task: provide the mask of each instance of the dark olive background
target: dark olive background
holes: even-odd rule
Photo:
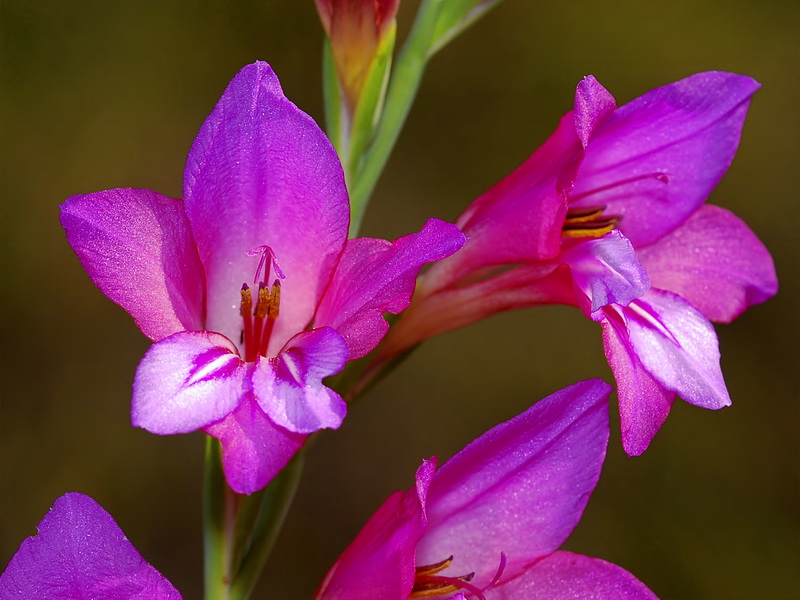
[[[718,330],[733,407],[716,413],[679,403],[649,451],[641,458],[626,459],[619,444],[616,408],[612,401],[612,439],[602,479],[567,548],[625,565],[664,599],[773,600],[799,598],[797,343],[798,110],[798,10],[793,2],[729,0],[667,3],[509,0],[432,61],[414,110],[369,211],[364,233],[391,238],[418,229],[429,215],[453,220],[467,203],[515,167],[546,137],[570,105],[575,83],[591,72],[623,103],[650,89],[703,70],[720,69],[749,74],[764,83],[754,100],[736,161],[710,200],[744,217],[774,254],[782,284],[780,296]],[[110,511],[140,551],[190,599],[201,597],[200,494],[203,435],[156,437],[129,426],[130,387],[136,363],[149,345],[128,316],[94,289],[69,248],[58,223],[58,205],[69,195],[119,187],[145,187],[179,197],[185,156],[199,126],[237,69],[258,58],[272,63],[290,99],[321,121],[319,78],[321,33],[311,1],[37,1],[1,0],[2,136],[2,401],[0,419],[0,565],[5,563],[59,495],[71,489],[88,493]],[[558,388],[588,377],[612,378],[603,357],[598,327],[570,308],[551,307],[502,315],[427,343],[353,411],[340,431],[323,435],[311,454],[304,483],[257,598],[308,598],[329,565],[390,491],[411,486],[414,470],[424,456],[448,457],[471,439]],[[406,5],[399,18],[401,35],[407,30],[414,5]]]

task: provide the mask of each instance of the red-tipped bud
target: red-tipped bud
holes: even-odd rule
[[[400,0],[315,0],[320,19],[331,43],[335,63],[340,82],[351,110],[356,106],[381,40],[394,23]]]

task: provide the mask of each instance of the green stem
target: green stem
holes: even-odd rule
[[[230,489],[225,480],[220,458],[219,444],[216,439],[207,435],[205,457],[204,489],[203,506],[205,583],[205,600],[230,600],[230,587],[233,575],[231,561],[233,550],[233,540],[238,499],[236,494]]]
[[[361,163],[350,190],[351,212],[351,236],[355,235],[360,227],[369,198],[398,138],[417,93],[429,55],[429,51],[438,13],[444,0],[423,0],[410,35],[394,66],[386,98],[384,112],[372,142]]]
[[[300,481],[304,463],[304,447],[292,460],[270,483],[262,498],[259,513],[246,547],[241,565],[234,579],[231,598],[235,600],[247,600],[250,596],[273,548],[282,527]]]

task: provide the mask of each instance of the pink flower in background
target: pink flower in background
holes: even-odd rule
[[[597,379],[576,384],[548,397],[515,418],[497,426],[476,440],[436,470],[436,460],[425,461],[417,472],[416,488],[390,496],[331,568],[314,600],[402,600],[427,597],[452,598],[551,600],[654,600],[654,594],[626,570],[602,560],[557,550],[577,524],[600,474],[608,439],[608,394],[612,388]]]
[[[341,398],[321,381],[341,370],[346,361],[363,357],[376,346],[389,328],[382,313],[398,313],[408,305],[420,266],[454,253],[465,241],[456,226],[431,219],[420,232],[391,242],[375,239],[347,240],[349,206],[341,166],[331,145],[314,121],[284,97],[277,78],[266,62],[246,66],[232,81],[198,134],[187,160],[183,202],[147,190],[119,189],[68,198],[60,215],[69,241],[96,286],[130,313],[144,334],[156,342],[141,361],[134,382],[132,423],[158,434],[187,433],[201,428],[222,442],[225,474],[233,490],[247,494],[262,488],[285,465],[310,432],[339,426],[347,408]]]
[[[4,600],[71,600],[94,599],[123,600],[180,600],[181,596],[168,580],[142,558],[109,514],[92,499],[80,493],[69,493],[59,498],[37,527],[38,534],[24,541],[0,578],[0,597]]]
[[[379,352],[390,357],[433,335],[472,323],[497,312],[541,304],[561,303],[580,306],[587,315],[603,324],[605,352],[618,384],[623,444],[631,456],[643,452],[666,418],[676,394],[694,405],[715,409],[731,403],[719,368],[719,350],[710,320],[728,322],[752,304],[762,302],[776,293],[777,282],[770,254],[741,220],[722,208],[702,205],[733,160],[751,96],[759,85],[750,78],[723,72],[702,73],[652,91],[618,109],[612,96],[591,76],[578,84],[574,110],[563,117],[555,133],[524,164],[474,202],[457,221],[470,240],[454,257],[433,266],[423,277],[414,300]]]

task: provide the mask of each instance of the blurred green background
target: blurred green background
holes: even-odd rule
[[[453,220],[467,203],[524,160],[570,107],[575,83],[591,72],[623,103],[650,89],[703,70],[722,69],[751,75],[763,83],[752,104],[738,157],[711,200],[744,218],[773,252],[783,287],[778,297],[718,330],[733,407],[716,413],[679,403],[646,455],[628,460],[620,448],[615,406],[612,440],[603,478],[567,548],[624,565],[664,599],[774,600],[800,598],[798,447],[798,179],[799,15],[795,1],[680,0],[668,3],[509,0],[433,60],[413,112],[368,213],[364,233],[389,238],[418,229],[429,215]],[[320,68],[321,30],[311,1],[1,0],[0,5],[2,140],[0,215],[2,226],[2,402],[0,409],[0,564],[4,564],[58,496],[69,490],[87,492],[111,512],[140,551],[190,599],[201,597],[200,494],[203,435],[156,437],[129,426],[130,385],[137,362],[149,345],[127,315],[94,289],[69,248],[58,223],[58,205],[69,195],[119,187],[144,187],[179,197],[184,159],[200,125],[237,69],[259,58],[271,62],[292,101],[321,121]],[[502,315],[427,343],[353,411],[340,431],[324,434],[312,452],[295,507],[257,597],[276,599],[310,598],[322,575],[389,492],[410,486],[419,461],[434,454],[444,458],[493,425],[512,416],[550,392],[586,377],[612,379],[602,353],[599,329],[573,309],[552,307]],[[415,3],[406,3],[398,18],[401,35],[408,29]]]

